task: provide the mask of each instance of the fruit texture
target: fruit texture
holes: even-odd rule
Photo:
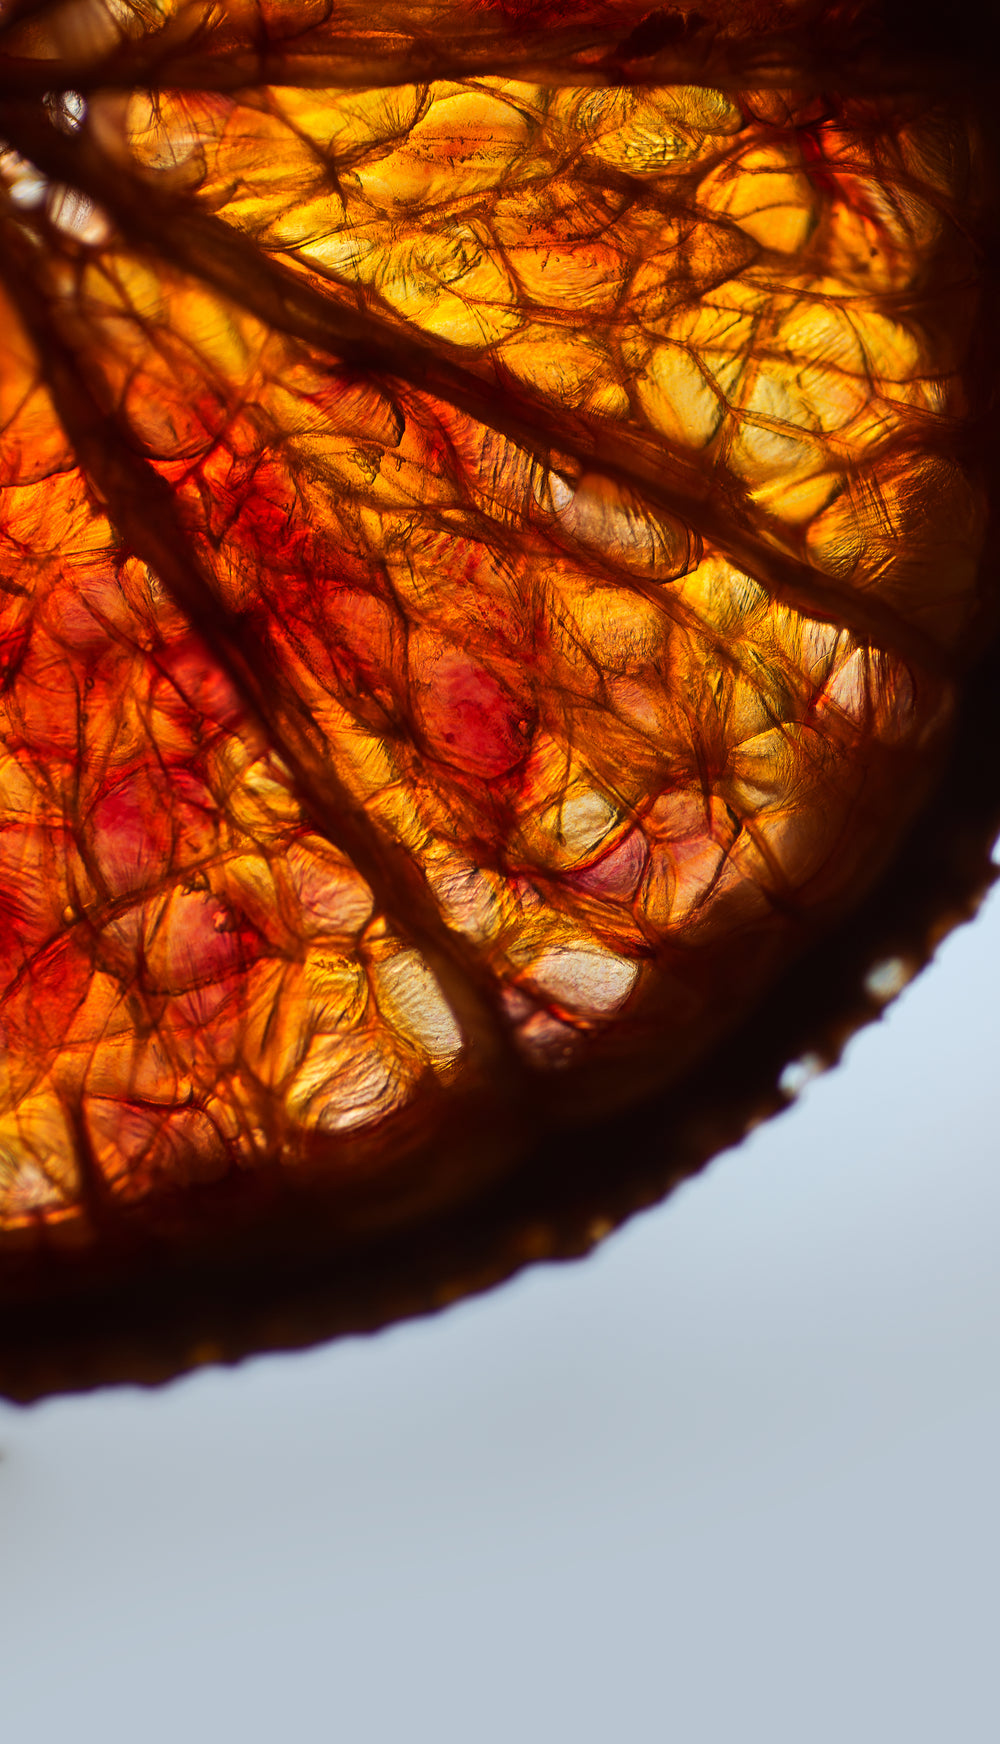
[[[559,1217],[505,1225],[503,1258],[488,1260],[490,1207],[545,1146],[566,1151],[646,1099],[676,1092],[761,1014],[776,983],[876,891],[947,768],[966,671],[993,631],[981,417],[991,160],[975,106],[881,85],[864,8],[711,6],[703,13],[519,4],[350,7],[78,1],[0,18],[0,651],[0,1279],[11,1344],[42,1366],[15,1392],[115,1373],[162,1373],[195,1358],[308,1335],[298,1321],[218,1305],[286,1298],[297,1269],[342,1292],[329,1324],[360,1324],[442,1297],[552,1245]],[[479,1222],[472,1268],[384,1294],[438,1229]],[[98,1328],[82,1356],[57,1354],[91,1313]],[[829,89],[816,69],[826,46],[843,52]]]

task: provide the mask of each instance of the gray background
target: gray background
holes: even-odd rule
[[[15,1744],[324,1740],[453,1744],[674,1740],[681,1744],[975,1744],[1000,1737],[998,1559],[1000,1146],[997,1035],[1000,904],[994,899],[877,1025],[852,1042],[844,1067],[809,1085],[794,1109],[580,1265],[539,1268],[494,1295],[373,1339],[202,1374],[154,1393],[123,1390],[0,1414],[0,1729]]]

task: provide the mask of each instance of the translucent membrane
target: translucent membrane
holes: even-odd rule
[[[467,1159],[426,1195],[464,1194],[524,1145],[524,1125],[607,1108],[685,1072],[758,999],[781,965],[868,889],[927,791],[950,727],[957,675],[977,636],[984,497],[964,458],[968,357],[977,322],[974,134],[947,108],[689,81],[600,83],[586,33],[615,8],[576,9],[567,57],[582,71],[559,82],[507,7],[388,10],[367,37],[326,21],[326,8],[91,5],[53,8],[13,41],[81,87],[6,108],[0,330],[0,1026],[0,1227],[13,1243],[98,1242],[118,1209],[184,1196],[196,1224],[202,1189],[260,1172],[364,1187],[379,1221],[379,1180],[455,1152],[457,1108]],[[471,71],[410,79],[451,21]],[[740,8],[716,8],[718,28],[746,29]]]

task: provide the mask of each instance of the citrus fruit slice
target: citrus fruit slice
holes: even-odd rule
[[[0,1027],[0,1383],[20,1394],[118,1376],[155,1378],[197,1361],[390,1319],[490,1281],[533,1256],[581,1249],[780,1100],[780,1072],[806,1048],[830,1056],[983,888],[998,795],[973,762],[988,742],[975,661],[993,637],[996,598],[987,554],[993,143],[980,105],[903,79],[869,10],[710,6],[708,14],[513,4],[362,7],[77,2],[10,9],[0,29],[1,341]]]

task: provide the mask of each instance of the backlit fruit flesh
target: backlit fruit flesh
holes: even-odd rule
[[[195,1360],[384,1320],[591,1237],[679,1171],[659,1128],[641,1168],[614,1150],[636,1107],[672,1108],[696,1162],[720,1139],[703,1108],[750,1111],[737,1053],[757,1031],[797,1040],[773,1005],[793,965],[839,949],[846,917],[866,913],[947,770],[966,673],[993,633],[983,403],[993,185],[991,143],[972,104],[901,87],[867,8],[710,6],[702,13],[513,4],[366,7],[80,1],[0,12],[0,348],[0,1219],[1,1383],[22,1394],[116,1375],[159,1376]],[[938,905],[949,919],[985,875],[967,856]],[[920,897],[906,945],[920,954],[941,924]]]

